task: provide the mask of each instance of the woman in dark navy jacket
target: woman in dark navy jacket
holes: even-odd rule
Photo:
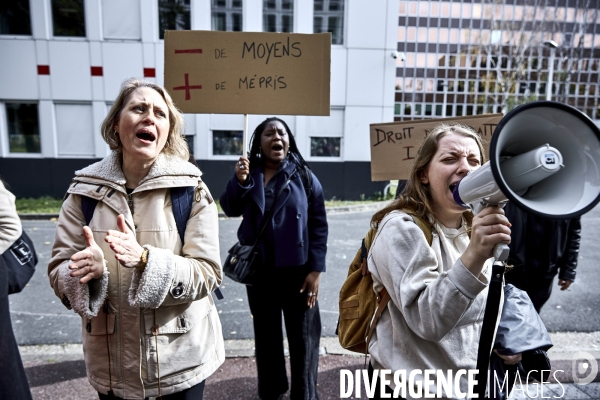
[[[221,206],[228,216],[244,216],[238,231],[238,238],[242,244],[254,244],[264,218],[271,208],[275,206],[273,217],[266,229],[260,244],[262,262],[257,271],[255,283],[247,288],[248,300],[253,317],[258,378],[258,391],[262,400],[278,399],[288,391],[288,385],[284,356],[281,314],[283,313],[289,345],[291,372],[291,386],[290,399],[295,400],[312,400],[318,398],[316,388],[321,324],[317,301],[319,292],[320,273],[325,271],[325,261],[328,230],[323,190],[318,180],[310,170],[299,152],[293,135],[286,123],[279,118],[268,118],[259,125],[252,135],[250,157],[241,157],[236,164],[235,171],[220,199]],[[291,175],[292,177],[288,186],[275,201],[280,188]]]

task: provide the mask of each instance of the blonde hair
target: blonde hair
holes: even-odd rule
[[[122,146],[118,134],[114,129],[115,124],[118,123],[121,113],[128,101],[131,95],[136,89],[144,87],[151,88],[160,94],[166,103],[168,110],[170,127],[166,143],[162,151],[167,154],[178,156],[185,160],[189,160],[189,150],[183,134],[185,125],[182,113],[178,110],[169,94],[163,87],[151,82],[135,78],[130,78],[123,82],[119,93],[101,126],[101,133],[104,140],[109,145],[110,149],[117,152],[121,152]]]
[[[460,124],[450,124],[442,123],[434,128],[427,136],[419,148],[408,180],[404,189],[400,196],[383,209],[374,214],[371,220],[372,226],[376,227],[386,214],[395,210],[407,210],[426,220],[428,214],[433,215],[431,204],[431,194],[428,185],[423,184],[421,181],[423,174],[438,149],[440,140],[445,136],[451,133],[455,133],[465,137],[473,139],[476,142],[480,152],[480,162],[482,165],[485,161],[484,149],[482,141],[478,134],[471,128]],[[463,213],[469,227],[472,220],[472,214],[469,209]]]

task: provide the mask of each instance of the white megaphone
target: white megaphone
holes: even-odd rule
[[[600,129],[584,114],[572,107],[559,103],[547,101],[539,101],[520,106],[503,117],[492,136],[489,161],[480,168],[469,174],[458,183],[453,192],[455,201],[466,208],[471,208],[475,215],[486,206],[503,205],[509,200],[525,211],[548,219],[567,219],[582,215],[594,207],[600,200]],[[504,261],[508,256],[508,245],[500,244],[495,247],[493,255],[497,261]]]

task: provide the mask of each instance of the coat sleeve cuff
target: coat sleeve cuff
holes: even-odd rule
[[[453,267],[448,272],[448,276],[460,292],[470,299],[474,299],[481,291],[487,287],[487,282],[483,282],[474,275],[465,267],[460,258],[458,258]]]
[[[573,283],[575,280],[576,272],[574,268],[573,269],[567,268],[561,268],[559,272],[559,279],[572,281]]]
[[[93,279],[86,284],[81,284],[78,277],[74,277],[70,276],[70,270],[67,263],[60,266],[60,278],[62,281],[62,288],[67,299],[73,310],[83,317],[88,318],[96,317],[107,296],[108,282],[108,277],[109,273],[106,264],[106,259],[104,262],[104,271],[102,277],[98,279]]]
[[[148,261],[143,271],[134,270],[128,297],[129,304],[133,307],[148,308],[158,308],[163,302],[169,291],[170,286],[175,274],[176,264],[175,266],[173,251],[166,249],[161,249],[153,247],[149,245],[142,246],[149,250],[148,257]]]

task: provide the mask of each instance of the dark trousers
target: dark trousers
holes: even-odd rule
[[[548,277],[541,274],[536,274],[533,276],[532,272],[527,270],[527,267],[523,267],[519,266],[505,274],[505,281],[526,292],[530,298],[537,312],[539,313],[542,307],[550,297],[553,284],[557,284],[553,281],[555,277]]]
[[[175,393],[168,395],[164,395],[156,399],[167,400],[202,400],[205,386],[205,381],[203,381],[198,384],[188,389]],[[111,396],[106,394],[98,393],[100,400],[125,400],[119,397]]]
[[[14,334],[10,317],[8,287],[8,275],[6,266],[0,257],[0,399],[21,399],[26,400],[32,398],[26,374],[22,362],[19,350]]]
[[[284,318],[289,349],[291,372],[291,400],[317,400],[317,378],[321,329],[321,323],[318,304],[311,309],[307,305],[307,292],[299,293],[308,271],[305,267],[264,267],[257,277],[256,284],[247,287],[248,301],[253,318],[259,397],[264,400],[277,399],[289,389],[284,354],[282,324],[282,313]]]

